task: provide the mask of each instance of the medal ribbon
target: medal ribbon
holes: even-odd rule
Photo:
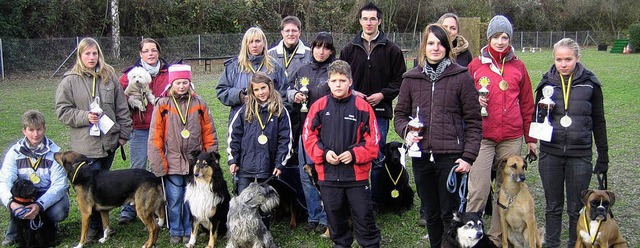
[[[95,97],[96,83],[96,76],[93,76],[93,81],[92,86],[91,97],[93,98]]]
[[[253,68],[253,65],[250,66],[251,71],[254,73],[257,73],[255,72],[260,71],[264,64],[264,57],[260,64],[257,70]]]
[[[284,50],[284,55],[285,69],[287,69],[295,55],[298,49],[299,45],[299,42],[298,44],[293,52],[289,58],[288,60],[287,57],[287,52],[285,48]]]
[[[35,164],[32,160],[32,158],[29,158],[29,161],[34,171],[36,171],[39,166],[42,159],[42,156],[37,158]]]
[[[600,229],[602,220],[598,220],[598,223],[595,234],[592,236],[591,237],[590,227],[588,223],[586,213],[585,214],[583,219],[584,221],[585,228],[587,228],[587,233],[589,233],[591,240],[591,244],[593,245],[598,235],[598,233]],[[584,207],[583,210],[584,212]]]
[[[572,78],[573,74],[571,74],[565,87],[564,77],[560,74],[562,88],[563,94],[564,105],[565,113],[568,108],[568,104],[571,86]]]
[[[503,76],[503,73],[505,65],[506,60],[506,56],[505,56],[502,61],[502,67],[500,69],[500,75]],[[489,53],[489,54],[492,59],[493,62],[494,60],[497,64],[498,61],[497,62],[493,56],[492,56],[490,52]],[[498,67],[497,65],[495,66]]]
[[[190,104],[191,99],[191,95],[189,95],[189,96],[186,109],[185,112],[184,116],[174,96],[172,96],[173,101],[176,106],[179,116],[183,125],[186,125],[188,113],[188,111]]]
[[[257,112],[256,111],[257,118],[261,127],[262,132],[265,129],[266,125],[267,124],[263,124],[259,113]],[[269,116],[267,120],[268,120],[272,117],[273,113],[271,111],[269,115]]]
[[[389,176],[392,181],[393,185],[396,186],[400,178],[403,173],[404,169],[404,165],[402,168],[402,169],[396,179],[394,180],[389,170],[387,165],[385,163],[385,168]]]

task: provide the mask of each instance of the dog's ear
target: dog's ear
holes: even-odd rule
[[[585,206],[588,205],[588,199],[590,194],[593,193],[593,190],[589,189],[585,190],[584,189],[581,193],[581,198],[582,202]]]
[[[213,151],[211,152],[210,153],[211,157],[213,158],[216,164],[219,164],[220,154],[218,152],[214,151]]]
[[[63,165],[62,157],[62,153],[58,152],[55,152],[54,155],[54,159],[58,164]]]
[[[615,193],[611,191],[605,190],[605,191],[608,195],[610,199],[609,207],[613,206],[613,205],[615,201]]]
[[[454,211],[453,214],[453,221],[455,221],[459,222],[460,220],[461,213],[456,211]]]
[[[197,157],[203,152],[200,150],[194,150],[191,152],[191,156],[192,156],[194,160],[198,158]]]
[[[508,157],[505,157],[497,161],[493,164],[492,170],[497,171],[499,171],[498,172],[502,170],[506,164]]]

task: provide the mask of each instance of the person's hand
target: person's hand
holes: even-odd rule
[[[277,177],[279,177],[281,173],[282,173],[280,169],[276,168],[275,168],[272,174],[276,176]]]
[[[239,169],[239,167],[235,164],[231,164],[230,166],[230,170],[231,174],[236,174],[236,173]]]
[[[527,148],[530,154],[530,152],[533,152],[534,154],[538,154],[537,144],[535,143],[527,143]]]
[[[607,172],[608,170],[608,163],[597,162],[594,168],[593,169],[593,174],[603,174]]]
[[[302,103],[302,102],[307,100],[307,99],[306,95],[299,92],[297,92],[294,97],[294,102],[297,103]]]
[[[338,157],[334,151],[331,150],[326,153],[326,157],[325,158],[328,163],[334,165],[338,165],[340,161],[339,161]]]
[[[487,98],[483,96],[479,96],[479,102],[481,107],[484,107],[488,106],[488,100]]]
[[[33,203],[31,204],[26,206],[27,209],[30,209],[30,211],[24,215],[24,219],[28,219],[31,220],[35,219],[40,211],[40,206],[34,203]]]
[[[384,99],[384,95],[381,93],[375,93],[366,97],[367,102],[372,106],[376,106],[378,104]]]
[[[458,164],[458,166],[455,170],[456,173],[460,173],[465,174],[469,172],[472,165],[460,158],[458,159],[454,162]]]
[[[418,136],[417,137],[416,132],[408,132],[405,138],[405,144],[406,142],[407,146],[411,146],[415,143],[419,142],[422,138],[423,140],[423,136]]]
[[[348,164],[352,162],[353,158],[350,152],[348,151],[346,151],[338,155],[338,160],[343,163],[346,164]]]
[[[119,139],[119,143],[122,147],[123,146],[127,143],[127,140],[123,139]]]
[[[353,94],[358,97],[362,98],[366,100],[367,98],[368,97],[364,94],[358,91],[354,90],[352,90]]]
[[[97,124],[100,118],[100,115],[96,113],[90,112],[89,111],[88,118],[89,122],[92,124]]]

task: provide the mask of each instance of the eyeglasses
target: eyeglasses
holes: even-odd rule
[[[364,17],[360,18],[361,21],[366,23],[367,22],[377,22],[378,20],[378,18],[377,17],[373,17],[369,18],[367,17]]]
[[[145,54],[150,53],[156,53],[160,52],[156,49],[152,49],[150,50],[146,50],[140,51]]]

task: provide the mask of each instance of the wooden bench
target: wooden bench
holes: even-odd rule
[[[205,71],[211,71],[211,67],[213,59],[214,60],[224,60],[229,59],[235,57],[235,55],[227,55],[225,56],[205,57],[194,57],[182,58],[181,61],[204,61]]]

